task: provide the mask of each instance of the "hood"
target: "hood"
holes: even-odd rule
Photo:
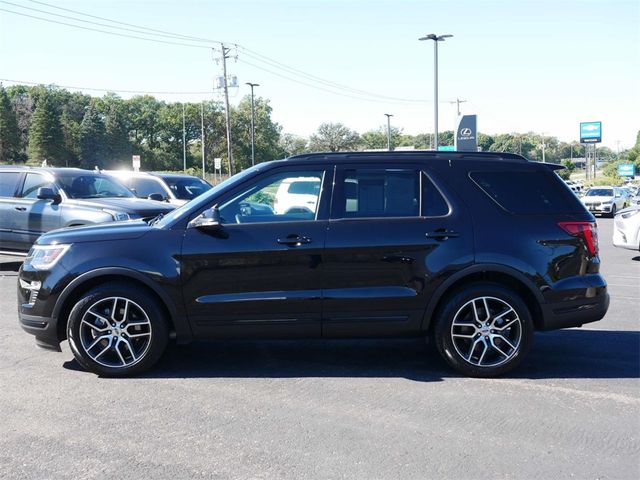
[[[614,197],[612,196],[583,196],[581,200],[586,203],[586,202],[591,203],[596,203],[609,202],[613,201]]]
[[[109,198],[85,199],[76,199],[68,200],[67,202],[89,207],[94,208],[98,207],[115,210],[132,214],[137,214],[137,216],[146,217],[163,213],[167,213],[174,209],[175,205],[150,200],[137,198],[133,197],[129,198],[122,198],[113,197]]]
[[[122,222],[112,222],[95,225],[65,228],[50,231],[40,236],[36,242],[36,245],[63,244],[89,242],[96,241],[134,239],[142,236],[153,228],[149,226],[146,222],[139,220],[133,220]]]

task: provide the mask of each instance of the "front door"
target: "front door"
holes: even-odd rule
[[[323,337],[408,335],[419,334],[426,305],[435,287],[446,272],[470,264],[473,258],[473,239],[468,226],[468,216],[460,204],[446,197],[420,166],[393,164],[377,168],[342,165],[337,169],[336,187],[323,260],[325,273],[323,315]]]
[[[38,188],[45,187],[57,190],[51,179],[43,173],[26,173],[23,185],[18,195],[14,200],[14,229],[21,249],[28,250],[40,235],[54,229],[60,228],[60,215],[61,203],[54,203],[51,199],[43,200],[37,198]]]
[[[322,271],[321,259],[326,234],[330,188],[334,172],[324,166],[305,166],[272,170],[240,186],[216,201],[220,214],[222,226],[214,231],[188,228],[185,233],[181,262],[183,293],[190,321],[195,334],[201,337],[320,337],[321,325],[321,293]],[[297,193],[304,188],[304,196]]]

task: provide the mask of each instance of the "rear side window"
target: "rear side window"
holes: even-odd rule
[[[502,171],[498,172],[476,172],[470,173],[470,177],[480,188],[487,195],[505,210],[517,214],[578,213],[584,212],[584,208],[577,198],[562,184],[560,179],[553,173],[544,171]]]
[[[13,197],[21,174],[20,172],[0,172],[0,197]]]

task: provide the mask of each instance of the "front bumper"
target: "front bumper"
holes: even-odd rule
[[[640,225],[638,225],[640,221],[622,221],[617,215],[614,222],[613,241],[614,246],[634,250],[640,250]]]
[[[57,351],[61,351],[60,345],[60,341],[58,337],[57,326],[57,319],[25,314],[21,311],[19,311],[19,319],[21,327],[27,332],[35,336],[36,344],[40,347]]]
[[[613,204],[585,204],[585,207],[592,213],[599,213],[603,214],[606,213],[611,213],[612,208]]]

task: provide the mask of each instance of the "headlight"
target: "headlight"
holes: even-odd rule
[[[128,213],[123,212],[119,212],[108,209],[101,209],[106,213],[107,213],[111,215],[115,221],[123,221],[130,220],[130,217]]]
[[[56,245],[37,245],[33,246],[25,260],[25,264],[29,264],[33,268],[37,270],[47,270],[52,268],[60,259],[70,247],[72,245],[66,244],[60,244]]]

